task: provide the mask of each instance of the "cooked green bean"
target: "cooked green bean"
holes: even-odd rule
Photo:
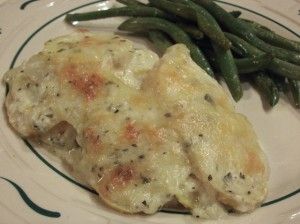
[[[261,92],[266,98],[267,99],[269,104],[273,107],[274,106],[278,103],[279,99],[279,92],[277,87],[273,80],[265,73],[263,72],[259,72],[255,74],[254,75],[254,81],[256,85]]]
[[[181,21],[177,21],[176,19],[176,24],[186,32],[192,37],[196,39],[202,39],[204,35],[198,28],[199,27],[194,26],[190,24],[185,23]],[[146,6],[146,5],[142,3],[135,0],[116,0],[119,2],[126,5],[131,6],[142,6],[140,5]],[[175,21],[175,17],[174,17],[170,20]]]
[[[288,91],[288,87],[286,82],[286,78],[285,77],[276,75],[270,74],[270,76],[276,85],[278,89],[279,93],[280,92],[286,93]]]
[[[180,1],[184,3],[189,6],[190,6],[190,8],[196,12],[196,19],[199,29],[203,31],[213,42],[217,44],[221,47],[227,50],[230,49],[231,44],[230,42],[225,36],[216,20],[214,19],[208,11],[199,5],[195,4],[193,1],[189,0],[182,0]]]
[[[116,1],[125,5],[132,6],[145,6],[147,5],[143,3],[136,0],[118,0]]]
[[[266,29],[258,24],[254,23],[252,24],[252,28],[257,36],[268,43],[281,48],[297,52],[300,52],[300,42],[289,40],[279,35],[272,31]]]
[[[252,26],[256,26],[266,30],[271,31],[268,27],[262,25],[254,21],[243,18],[239,19],[242,20],[244,22],[248,23],[248,26],[250,24]]]
[[[192,0],[201,5],[205,8],[215,17],[217,21],[221,23],[231,32],[241,37],[253,45],[261,50],[265,51],[265,52],[273,55],[280,59],[293,63],[300,65],[300,53],[296,53],[292,51],[273,46],[264,42],[255,35],[250,26],[249,26],[242,21],[233,17],[233,16],[215,3],[211,0]]]
[[[217,45],[213,43],[212,44],[213,50],[209,48],[204,48],[203,50],[209,61],[215,71],[221,72],[222,75],[231,93],[231,94],[235,101],[237,101],[241,98],[243,94],[241,85],[238,74],[237,68],[233,57],[230,50],[225,50]],[[199,41],[200,45],[202,41]]]
[[[125,7],[117,8],[112,8],[105,10],[83,13],[67,14],[65,18],[66,22],[81,21],[94,20],[102,18],[114,17],[119,16],[127,16],[154,17],[158,17],[168,19],[174,19],[174,17],[158,9],[152,7],[142,6],[129,6]]]
[[[218,22],[222,24],[231,32],[235,34],[245,35],[249,35],[250,31],[251,31],[248,26],[245,26],[245,24],[237,19],[232,15],[216,4],[214,1],[210,0],[192,0],[196,3],[200,5],[206,9]]]
[[[234,100],[237,101],[242,97],[243,93],[241,85],[238,74],[237,68],[230,50],[226,50],[222,48],[218,45],[214,43],[213,42],[213,47],[216,57],[216,61],[218,66],[227,85],[229,89]]]
[[[195,21],[196,21],[194,10],[191,10],[189,6],[181,4],[175,3],[173,3],[167,0],[149,0],[150,3],[154,6],[162,10],[180,17],[186,20]]]
[[[300,66],[281,60],[277,58],[274,58],[269,65],[268,68],[270,70],[278,75],[284,76],[289,78],[294,79],[300,80]],[[241,49],[243,49],[245,54],[242,56],[247,57],[256,57],[260,55],[264,54],[264,52],[258,49],[242,39],[232,34],[226,33],[225,34],[231,41],[234,46],[241,47]]]
[[[162,31],[166,33],[176,42],[185,44],[190,51],[191,56],[194,61],[210,75],[213,76],[213,72],[210,66],[205,57],[199,48],[195,45],[187,34],[181,29],[173,23],[170,22],[163,19],[147,17],[145,18],[132,18],[127,20],[120,25],[118,29],[126,31],[137,32],[148,30],[158,30]]]
[[[172,45],[173,44],[169,38],[163,32],[155,30],[151,30],[153,31],[149,31],[148,34],[150,40],[154,45],[158,52],[159,51],[162,55],[166,50],[166,49]]]
[[[300,108],[300,86],[298,81],[296,80],[288,79],[289,87],[290,87],[290,91],[291,91],[294,102],[295,107]]]
[[[192,5],[195,3],[191,2],[191,7],[193,7],[196,12],[197,23],[199,28],[216,44],[223,48],[225,50],[229,50],[231,45],[230,41],[226,38],[224,34],[216,21],[206,10],[201,7],[197,5]]]
[[[297,53],[293,51],[288,50],[273,46],[264,42],[257,38],[257,40],[255,41],[251,41],[252,44],[261,50],[262,50],[265,52],[273,55],[279,59],[292,63],[299,65],[300,65],[300,53]],[[254,40],[253,37],[252,39]]]
[[[205,48],[207,47],[201,48],[204,54],[212,67],[214,71],[214,72],[219,73],[220,73],[220,67],[215,54],[212,48],[212,45],[211,47],[210,45],[211,48]],[[209,44],[211,45],[210,42]],[[202,46],[202,43],[201,44]]]
[[[293,79],[300,80],[300,66],[298,66],[288,62],[276,58],[272,60],[268,68],[270,70],[276,74],[279,75],[287,77]]]
[[[252,57],[240,59],[235,59],[235,63],[238,69],[239,74],[242,74],[256,72],[267,68],[270,64],[273,58],[272,56],[267,54],[264,54],[256,57]]]
[[[199,30],[199,28],[190,24],[185,23],[181,22],[176,22],[176,26],[177,25],[188,34],[193,38],[197,40],[202,39],[204,37],[204,33]]]
[[[229,49],[231,49],[233,54],[238,55],[236,56],[240,57],[244,55],[244,52],[239,49],[241,48],[238,48],[233,45],[231,45],[231,48]]]
[[[239,37],[233,34],[226,32],[225,33],[226,37],[230,40],[233,46],[234,46],[242,52],[244,57],[248,57],[261,55],[265,53],[264,52],[258,49],[250,44],[246,41]]]
[[[187,0],[181,1],[186,4],[174,3],[167,0],[149,0],[151,4],[161,9],[174,14],[181,17],[185,19],[196,21],[200,30],[205,34],[213,41],[225,49],[230,49],[230,42],[225,36],[215,19],[202,7],[197,5],[191,1]]]
[[[267,67],[272,60],[272,57],[263,53],[261,54],[256,55],[256,57],[244,59],[236,59],[235,62],[238,68],[239,73],[245,73],[256,72],[262,69],[263,68]],[[259,90],[266,96],[268,100],[271,105],[275,105],[276,103],[276,98],[278,98],[278,92],[277,95],[275,90],[276,90],[272,81],[269,81],[270,77],[264,77],[258,76],[257,79],[255,74],[253,78],[253,79],[260,87],[264,86],[270,88],[265,90],[263,89]],[[219,65],[219,58],[216,58],[215,54],[212,54],[211,50],[207,50],[205,51],[208,56],[210,62],[215,69],[216,65],[218,69],[221,70],[220,66]],[[249,54],[245,54],[242,56],[246,56],[250,57],[253,55]],[[257,53],[254,48],[250,50],[251,54],[253,50],[256,54]],[[248,53],[250,53],[248,49],[244,50]],[[260,49],[258,52],[261,53]]]

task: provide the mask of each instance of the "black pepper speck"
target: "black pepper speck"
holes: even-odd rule
[[[213,99],[212,98],[209,94],[205,94],[204,99],[208,102],[212,104],[213,103],[214,103]]]
[[[146,184],[151,182],[151,178],[143,176],[142,174],[141,177],[143,184]]]
[[[224,176],[223,181],[227,182],[232,180],[232,176],[231,172],[229,172]]]
[[[209,174],[208,179],[208,181],[211,181],[213,179],[211,174],[210,176]]]
[[[183,142],[183,147],[186,149],[190,148],[192,144],[189,142]]]
[[[244,174],[240,172],[239,176],[241,179],[245,179],[245,175]]]
[[[165,113],[164,115],[166,118],[170,118],[172,115],[172,114],[168,112],[169,113]]]

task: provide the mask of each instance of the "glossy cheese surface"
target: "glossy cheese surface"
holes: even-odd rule
[[[195,215],[205,218],[213,218],[225,215],[225,206],[241,212],[251,211],[262,203],[266,195],[268,174],[267,163],[250,124],[244,116],[236,113],[227,95],[217,82],[211,78],[193,62],[186,47],[180,43],[170,47],[161,59],[152,51],[145,49],[138,49],[130,41],[118,36],[89,33],[78,33],[50,40],[45,44],[45,48],[20,66],[5,73],[5,80],[10,87],[5,104],[10,124],[22,137],[38,139],[56,150],[61,157],[73,168],[74,173],[96,190],[102,200],[110,206],[122,212],[133,213],[143,212],[149,214],[154,213],[167,203],[175,198]]]

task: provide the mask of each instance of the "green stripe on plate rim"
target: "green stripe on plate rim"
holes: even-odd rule
[[[36,1],[39,1],[37,0],[31,0],[24,2],[20,7],[21,10],[24,10],[27,6],[28,5]]]
[[[30,199],[22,188],[14,182],[6,178],[2,177],[0,177],[2,179],[8,182],[9,183],[16,189],[23,200],[32,210],[41,215],[52,218],[58,218],[62,215],[59,212],[53,211],[48,210],[41,207],[36,204]]]
[[[66,14],[85,7],[101,2],[105,1],[107,0],[97,0],[99,1],[94,1],[74,8],[67,11],[53,18],[44,24],[32,33],[23,43],[19,48],[14,57],[10,65],[10,69],[13,68],[20,54],[24,48],[33,37],[48,25],[60,18],[66,15]],[[90,192],[90,193],[97,194],[97,192],[82,184],[73,179],[57,169],[52,165],[44,158],[40,155],[28,141],[24,140],[25,143],[30,150],[46,165],[55,172],[67,180],[76,185]],[[220,0],[214,0],[217,2],[228,5],[250,12],[266,19],[278,25],[300,38],[300,34],[299,34],[280,23],[264,15],[247,8],[234,4],[225,2]],[[262,204],[261,208],[262,207],[268,206],[279,202],[289,198],[299,193],[300,193],[300,188],[292,192],[283,196]],[[182,212],[170,210],[161,210],[161,212],[181,214],[190,214],[187,212]]]

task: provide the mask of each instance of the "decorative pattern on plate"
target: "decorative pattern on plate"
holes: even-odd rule
[[[18,192],[20,196],[23,200],[32,210],[41,215],[53,218],[57,218],[61,216],[62,215],[58,212],[52,211],[42,208],[36,204],[30,199],[22,188],[12,181],[6,178],[2,177],[0,177],[2,179],[6,181],[12,185]]]
[[[21,10],[23,10],[27,7],[26,6],[33,2],[37,1],[39,0],[31,0],[24,2],[20,7]]]

